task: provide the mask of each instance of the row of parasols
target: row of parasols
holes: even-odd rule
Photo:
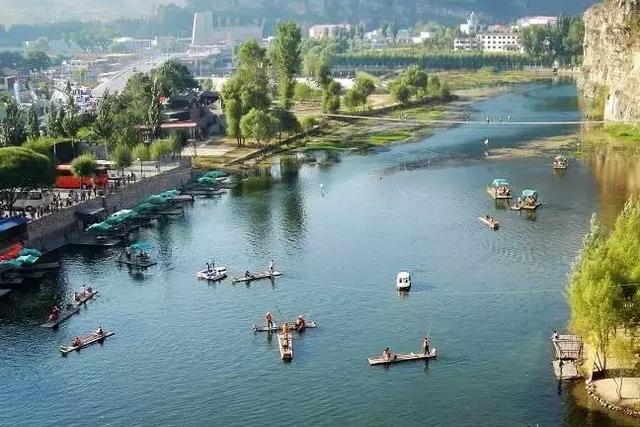
[[[100,233],[108,232],[129,221],[135,220],[141,217],[151,215],[167,208],[179,195],[179,190],[171,190],[158,194],[149,196],[145,199],[137,206],[132,209],[122,209],[108,216],[104,221],[93,224],[85,230],[89,232]]]
[[[15,244],[10,247],[0,255],[0,272],[8,268],[20,268],[24,266],[36,263],[42,255],[40,251],[30,248],[25,248],[20,244]]]

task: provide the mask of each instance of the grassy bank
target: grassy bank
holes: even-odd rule
[[[494,72],[491,70],[481,70],[477,71],[457,71],[436,73],[442,80],[447,83],[452,90],[459,90],[474,89],[484,87],[504,86],[509,85],[528,83],[538,80],[548,79],[552,76],[548,73],[544,73],[532,71],[517,70],[498,72]]]
[[[625,124],[609,124],[584,131],[581,133],[582,150],[587,152],[602,148],[611,148],[618,151],[628,152],[631,154],[636,154],[640,153],[640,126]]]

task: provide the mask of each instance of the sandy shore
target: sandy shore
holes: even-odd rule
[[[569,135],[567,136],[559,136],[535,140],[529,142],[519,147],[507,148],[501,148],[490,150],[487,159],[502,159],[533,157],[551,155],[556,155],[562,153],[566,154],[577,150],[580,139],[578,135]]]

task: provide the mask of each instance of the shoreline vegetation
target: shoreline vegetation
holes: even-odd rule
[[[323,116],[320,99],[295,102],[292,110],[301,123],[313,116],[315,128],[264,146],[247,144],[241,147],[230,137],[219,138],[198,148],[199,152],[212,153],[201,155],[195,152],[194,167],[198,169],[222,168],[243,169],[262,166],[274,155],[289,152],[304,152],[317,150],[338,151],[364,151],[383,147],[392,144],[411,142],[424,137],[447,125],[428,123],[418,124],[399,121],[384,121],[349,119],[316,119]],[[509,91],[513,86],[550,80],[555,75],[549,70],[515,70],[499,72],[491,67],[476,71],[437,72],[432,74],[451,89],[452,95],[445,99],[429,98],[404,105],[394,100],[386,88],[379,88],[369,96],[367,104],[362,110],[341,111],[337,114],[366,115],[370,117],[382,116],[398,119],[421,121],[461,119],[463,106]]]

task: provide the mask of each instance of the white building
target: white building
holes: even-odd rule
[[[479,35],[482,46],[482,50],[485,52],[516,52],[521,51],[522,47],[519,40],[519,35],[516,33],[483,33]]]
[[[458,37],[454,39],[454,51],[473,51],[482,49],[482,42],[478,36],[469,36],[465,37]]]
[[[461,33],[468,35],[474,34],[478,32],[480,28],[480,24],[478,18],[476,17],[474,12],[472,12],[467,20],[466,24],[461,24],[459,28]]]
[[[407,29],[403,29],[399,30],[396,36],[396,42],[400,44],[407,44],[412,42],[412,40],[411,31]]]
[[[415,44],[420,44],[424,42],[424,41],[432,38],[433,37],[433,33],[429,32],[423,32],[425,31],[421,32],[419,36],[413,37],[412,38],[412,42]]]
[[[525,17],[518,19],[517,24],[518,28],[522,29],[523,28],[527,28],[532,26],[536,26],[553,25],[558,23],[558,17],[552,16],[532,16],[530,17]]]
[[[320,24],[311,26],[309,29],[309,38],[319,39],[327,37],[336,37],[341,33],[350,31],[350,25],[336,24]]]

